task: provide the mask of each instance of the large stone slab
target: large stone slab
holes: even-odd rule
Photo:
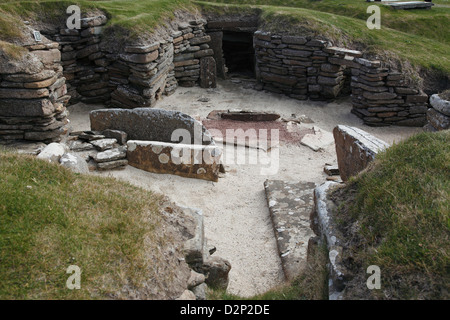
[[[203,88],[216,88],[217,85],[216,80],[217,76],[215,59],[212,57],[204,57],[200,59],[200,86]]]
[[[306,264],[307,256],[308,240],[315,235],[310,227],[310,214],[314,207],[314,199],[313,195],[316,184],[311,182],[287,182],[279,180],[266,180],[264,184],[269,209],[272,220],[283,270],[288,281],[297,277]]]
[[[218,180],[222,150],[214,146],[209,146],[185,144],[178,144],[154,141],[129,140],[127,143],[127,158],[130,165],[143,170],[155,173],[179,175],[183,177],[200,179],[213,181],[217,182]]]
[[[367,166],[375,157],[378,152],[389,147],[389,144],[358,128],[341,125],[338,125],[333,131],[335,141],[338,164],[340,174],[343,181],[347,181],[350,176],[354,176],[367,167]]]
[[[178,112],[152,108],[137,108],[132,110],[126,109],[101,109],[90,112],[91,131],[103,131],[107,129],[123,131],[127,133],[129,140],[160,141],[169,143],[176,142],[191,144],[208,145],[212,143],[212,138],[208,131],[204,128],[202,124],[188,115]]]

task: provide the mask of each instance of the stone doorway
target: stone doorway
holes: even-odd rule
[[[229,76],[236,76],[250,78],[255,78],[255,51],[253,45],[253,34],[248,32],[223,31],[222,47],[226,68],[227,66]]]

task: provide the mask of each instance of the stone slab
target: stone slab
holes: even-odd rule
[[[347,181],[350,176],[354,176],[367,167],[370,162],[373,161],[377,153],[389,147],[389,144],[356,127],[351,127],[343,125],[339,125],[334,128],[333,133],[335,141],[337,158],[340,175],[343,181]]]
[[[90,120],[92,131],[103,131],[107,129],[115,130],[119,130],[127,133],[129,140],[159,141],[169,143],[176,142],[207,145],[212,143],[211,135],[207,131],[202,124],[188,115],[180,112],[151,108],[136,108],[131,110],[127,109],[101,109],[90,112]]]
[[[130,165],[149,172],[165,174],[171,174],[178,175],[183,177],[200,179],[218,182],[222,150],[214,146],[208,146],[185,144],[177,144],[154,141],[129,140],[127,143],[127,158]]]
[[[282,263],[282,267],[287,280],[291,280],[300,274],[306,263],[307,258],[308,240],[315,235],[310,227],[310,214],[314,207],[314,189],[317,185],[312,182],[288,182],[280,180],[266,180],[264,184],[266,196],[277,242],[279,252]]]

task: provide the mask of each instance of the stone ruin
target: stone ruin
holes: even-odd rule
[[[175,21],[159,39],[143,42],[112,45],[103,32],[108,19],[104,14],[82,19],[81,30],[71,30],[64,27],[46,30],[41,42],[36,42],[31,36],[31,31],[22,45],[27,53],[16,61],[2,52],[0,64],[0,140],[4,143],[20,140],[50,142],[60,140],[66,133],[67,115],[66,108],[69,102],[101,103],[111,107],[129,109],[155,106],[156,101],[164,95],[171,95],[178,85],[183,86],[199,85],[205,88],[215,88],[217,77],[227,77],[227,70],[235,63],[254,63],[254,76],[263,90],[285,94],[295,99],[332,100],[339,96],[351,94],[354,114],[363,119],[365,124],[375,126],[395,125],[422,126],[426,123],[426,113],[428,109],[428,96],[401,73],[380,61],[363,58],[364,52],[335,47],[329,41],[306,35],[273,34],[259,29],[257,19],[231,21],[219,19],[207,21],[198,17],[188,21]],[[244,43],[244,47],[227,48],[234,40]]]

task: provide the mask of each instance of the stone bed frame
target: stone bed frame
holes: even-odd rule
[[[0,54],[0,141],[28,140],[49,142],[59,140],[66,132],[67,115],[65,108],[69,102],[101,103],[116,108],[153,107],[160,96],[173,94],[177,86],[193,86],[197,84],[205,88],[215,88],[217,76],[225,76],[225,62],[223,58],[221,39],[224,31],[247,32],[253,33],[256,64],[256,78],[262,85],[264,90],[286,94],[295,99],[332,100],[341,95],[351,93],[354,114],[363,119],[365,124],[375,126],[399,125],[422,126],[426,123],[426,114],[428,107],[428,96],[418,88],[400,72],[390,68],[381,61],[373,61],[365,59],[362,52],[332,46],[328,41],[307,36],[273,34],[258,30],[258,20],[252,19],[229,21],[223,20],[209,21],[193,16],[190,22],[179,21],[171,23],[175,31],[166,28],[167,34],[157,41],[150,43],[130,43],[120,46],[114,45],[104,39],[102,32],[107,20],[106,16],[101,15],[82,19],[81,30],[60,29],[52,33],[46,32],[42,42],[35,42],[30,35],[24,46],[28,51],[24,61],[9,61],[5,54]]]
[[[185,177],[208,180],[217,182],[220,169],[222,152],[220,148],[216,147],[211,135],[202,124],[188,115],[178,112],[152,108],[137,108],[132,110],[126,109],[101,109],[90,112],[91,131],[117,130],[125,132],[128,138],[127,145],[127,156],[128,164],[143,170],[155,173],[162,173],[173,174]]]

